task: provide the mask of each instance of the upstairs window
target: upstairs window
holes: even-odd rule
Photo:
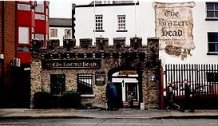
[[[39,2],[38,0],[37,5],[35,9],[36,12],[44,13],[44,2]]]
[[[40,20],[45,20],[45,15],[41,14],[35,14],[35,19]]]
[[[44,40],[44,34],[35,34],[35,39],[38,40]]]
[[[30,39],[29,28],[30,27],[19,27],[18,30],[19,37],[18,35],[19,38],[18,39],[19,42],[17,43],[22,44],[29,44]]]
[[[19,10],[26,11],[30,11],[30,5],[28,4],[17,4],[17,9]]]
[[[50,29],[50,37],[57,37],[57,31],[58,33],[57,29]]]
[[[85,95],[92,95],[93,93],[93,78],[92,74],[78,74],[77,77],[77,90],[80,94]]]
[[[71,29],[65,29],[64,32],[64,39],[71,39],[72,38],[71,35],[72,37],[71,30]]]
[[[97,32],[99,31],[103,31],[103,15],[96,15],[95,18],[96,23],[95,28]]]
[[[118,17],[118,30],[126,30],[126,16],[124,15],[120,15],[116,16]]]
[[[211,54],[218,54],[218,32],[208,32],[208,53]]]
[[[218,19],[218,2],[207,2],[206,5],[207,20],[208,19]]]

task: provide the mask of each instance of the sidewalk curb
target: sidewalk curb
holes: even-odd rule
[[[150,117],[101,117],[103,118],[96,117],[92,116],[94,117],[89,116],[91,117],[85,116],[10,116],[0,117],[0,119],[198,119],[202,118],[205,119],[217,119],[218,117],[218,115],[213,115],[215,116],[211,115],[204,115],[188,116],[176,116],[168,115],[170,116],[166,116]]]
[[[10,116],[6,117],[0,117],[0,119],[95,119],[95,117],[90,117],[76,116],[14,116],[8,117]]]
[[[154,119],[202,119],[200,118],[205,119],[217,119],[218,117],[218,115],[196,115],[194,116],[168,116],[158,117],[154,117]]]

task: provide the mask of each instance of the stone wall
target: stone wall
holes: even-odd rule
[[[31,65],[31,96],[32,102],[34,93],[39,91],[43,91],[50,92],[50,74],[65,74],[65,87],[66,91],[77,91],[77,74],[88,73],[93,75],[93,90],[94,94],[91,96],[82,97],[82,104],[90,104],[93,106],[101,107],[105,107],[106,97],[105,93],[107,80],[109,75],[109,72],[113,69],[122,67],[127,69],[132,68],[142,73],[141,84],[142,93],[142,97],[140,102],[144,103],[146,109],[153,108],[159,108],[159,80],[158,76],[156,76],[159,72],[158,45],[158,39],[152,38],[148,40],[148,47],[141,47],[140,45],[138,49],[134,45],[134,49],[130,47],[123,47],[123,49],[119,51],[116,50],[116,45],[115,47],[111,47],[104,44],[104,50],[99,52],[98,48],[92,47],[84,49],[78,47],[71,50],[66,50],[60,48],[52,51],[46,50],[39,52],[37,55],[33,56],[33,61]],[[81,55],[85,55],[80,58],[86,60],[88,55],[92,55],[91,60],[96,58],[101,60],[101,68],[92,68],[84,69],[86,68],[54,69],[49,69],[43,68],[42,61],[45,60],[53,60],[51,59],[57,56],[51,56],[52,53],[54,55],[59,54],[63,54],[64,50],[66,53],[72,53],[77,55],[75,56]],[[106,77],[104,85],[97,85],[95,81],[95,76],[96,72],[101,72],[102,70],[105,74],[105,78]],[[156,53],[155,59],[151,59],[155,56],[149,56],[148,53]],[[78,59],[78,57],[72,58],[70,54],[69,60],[74,59]],[[62,59],[60,55],[58,55],[60,59]],[[155,79],[151,77],[155,75]]]

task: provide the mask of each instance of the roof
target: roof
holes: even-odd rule
[[[125,1],[117,1],[105,2],[107,3],[100,1],[95,1],[95,7],[99,7],[106,6],[104,7],[113,6],[128,6],[139,5],[139,1],[138,0],[135,4],[134,1],[127,1],[123,0]],[[81,7],[94,7],[94,2],[89,3],[91,4],[85,5],[77,5],[75,6],[76,8]]]
[[[70,18],[50,18],[49,21],[49,26],[52,27],[72,27],[72,19]]]

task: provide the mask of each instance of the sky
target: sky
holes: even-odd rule
[[[79,5],[88,4],[90,3],[94,0],[49,0],[50,2],[50,12],[49,14],[50,18],[71,18],[72,16],[72,3],[76,3],[74,4]],[[178,2],[193,1],[209,1],[207,0],[177,0]],[[154,0],[152,1],[167,2],[175,2],[175,0]],[[131,0],[134,1],[140,1],[140,2],[144,1],[144,2],[148,0]],[[218,1],[218,0],[211,0],[214,1]],[[111,0],[107,0],[109,1]],[[151,1],[153,0],[149,0]]]
[[[50,10],[49,14],[51,18],[71,18],[72,16],[72,3],[75,3],[77,5],[87,4],[91,3],[91,0],[50,0]]]

